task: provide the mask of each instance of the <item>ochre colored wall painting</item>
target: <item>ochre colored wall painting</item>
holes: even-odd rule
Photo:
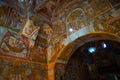
[[[65,68],[66,64],[62,63],[57,63],[55,66],[55,77],[54,75],[55,80],[63,80],[64,76]]]
[[[74,32],[75,32],[80,29],[86,26],[84,25],[86,24],[85,21],[85,15],[83,9],[79,8],[78,8],[74,10],[67,16],[66,21],[66,25],[68,33],[67,34],[69,35],[73,33]],[[71,28],[74,30],[70,32],[69,29]]]
[[[60,54],[59,52],[67,45],[63,45],[62,41],[66,38],[67,38],[68,28],[71,27],[76,31],[80,29],[84,28],[84,26],[88,26],[92,19],[93,20],[92,24],[97,23],[97,27],[95,30],[95,26],[92,26],[96,32],[101,31],[107,32],[114,33],[118,35],[120,34],[119,25],[120,21],[119,17],[120,9],[118,6],[119,2],[119,0],[93,0],[85,1],[78,3],[79,1],[72,1],[72,3],[71,4],[67,4],[67,2],[64,3],[64,1],[58,0],[55,4],[54,1],[52,1],[48,2],[48,6],[51,12],[52,8],[55,9],[56,12],[53,13],[53,15],[49,14],[49,10],[48,9],[44,9],[42,10],[47,10],[46,15],[49,15],[43,19],[43,21],[48,20],[47,17],[51,18],[52,17],[50,24],[46,23],[43,22],[44,26],[39,26],[34,24],[34,20],[30,19],[28,19],[28,15],[22,15],[15,9],[8,6],[0,6],[0,58],[0,79],[3,80],[7,80],[11,79],[16,80],[48,80],[47,78],[49,74],[48,73],[49,69],[47,64],[56,62],[57,58],[59,58],[61,62],[57,62],[55,66],[56,67],[49,68],[54,70],[50,70],[55,72],[55,80],[59,80],[63,79],[63,76],[65,68],[65,61],[69,59],[69,58],[72,54],[73,51],[76,46],[72,46],[64,52]],[[101,20],[108,24],[109,25],[105,25],[97,22],[97,19]],[[115,30],[114,29],[110,29],[111,25],[114,26]],[[50,77],[54,76],[51,71]],[[78,5],[72,6],[74,5],[73,3],[75,3]],[[69,18],[68,15],[66,14],[71,14]],[[65,21],[66,17],[67,17],[67,21]],[[116,1],[116,3],[114,2],[112,1]],[[109,10],[113,10],[109,12]],[[55,8],[53,7],[58,6]],[[58,3],[59,5],[56,4]],[[63,3],[64,5],[62,6]],[[101,15],[104,14],[106,15]],[[113,16],[116,15],[118,16]],[[53,21],[54,23],[51,22]],[[101,28],[102,25],[102,30]]]
[[[62,43],[63,42],[57,42],[49,48],[48,49],[48,61],[50,62],[54,62],[56,59],[59,52],[64,46]],[[50,51],[50,52],[49,53],[49,51]]]
[[[3,39],[2,40],[0,47],[0,53],[4,54],[2,55],[7,55],[15,57],[26,58],[28,55],[28,49],[29,43],[27,39],[27,38],[17,35],[16,35],[9,31],[7,31]]]
[[[111,7],[108,1],[109,0],[92,0],[90,3],[92,8],[94,9],[95,15],[99,15],[99,14],[103,13],[103,12],[108,10],[112,8]],[[99,5],[100,5],[100,6],[99,7]]]
[[[30,53],[29,60],[32,61],[42,63],[47,63],[47,47],[42,47],[38,45],[36,45],[32,48],[30,48]]]
[[[0,8],[1,13],[0,16],[0,25],[12,30],[18,33],[20,33],[20,32],[22,29],[24,25],[23,25],[22,21],[21,17],[22,18],[19,12],[15,9],[5,5],[2,5]],[[26,22],[26,20],[23,21]]]
[[[93,2],[91,2],[90,6],[88,7],[93,6],[95,7],[92,7],[90,8],[92,12],[87,15],[86,16],[88,20],[91,19],[92,19],[94,20],[90,22],[94,25],[93,26],[95,31],[97,32],[101,31],[99,32],[103,31],[104,32],[114,33],[112,34],[117,34],[118,37],[120,33],[118,32],[120,32],[119,28],[120,30],[119,26],[120,16],[119,18],[120,14],[120,8],[119,6],[115,7],[112,9],[110,4],[109,2],[103,4],[102,7],[100,7],[96,5],[97,6],[96,8],[93,4],[94,3],[96,3],[95,1]],[[69,45],[67,46],[68,48],[66,48],[64,52],[64,49],[58,58],[58,63],[57,61],[56,66],[58,66],[62,64],[65,64],[59,67],[61,68],[64,67],[63,69],[58,69],[60,68],[55,67],[55,73],[54,77],[55,75],[55,80],[61,80],[62,78],[61,74],[64,75],[65,67],[65,66],[67,62],[67,59],[68,61],[70,56],[71,56],[73,50],[71,49],[75,49],[75,46],[72,47],[72,46],[69,47]],[[104,5],[105,7],[106,5],[105,9],[102,9]],[[86,8],[84,8],[82,7],[85,12],[85,9],[88,9]],[[99,5],[101,3],[102,5],[102,3],[98,1]],[[93,16],[89,14],[93,14],[94,12],[94,16]],[[94,9],[97,8],[97,11]],[[76,43],[73,45],[77,44],[77,40]],[[106,0],[105,0],[105,2],[108,1]],[[80,44],[80,43],[78,40],[79,44]],[[107,11],[109,12],[106,12]],[[86,12],[85,13],[86,15]],[[94,19],[95,18],[97,19]],[[84,39],[83,40],[84,42]]]
[[[44,68],[40,66],[42,65],[26,62],[15,59],[9,58],[1,58],[0,56],[0,66],[1,64],[0,69],[0,80],[47,80],[47,74],[45,70],[47,69]]]
[[[120,26],[119,28],[120,24],[120,13],[119,15],[120,11],[120,6],[118,6],[112,9],[108,12],[98,17],[93,24],[94,24],[94,26],[95,30],[100,31],[104,31],[116,34],[119,36],[120,30]]]
[[[0,16],[0,25],[7,28],[8,29],[9,29],[16,33],[21,35],[22,34],[27,37],[33,40],[35,40],[38,34],[38,32],[40,28],[40,27],[34,24],[33,20],[29,19],[31,20],[29,20],[27,15],[23,15],[19,12],[17,12],[19,11],[6,5],[1,5],[0,8],[1,13]]]
[[[36,40],[36,38],[38,34],[38,32],[40,28],[39,26],[35,26],[32,20],[27,20],[27,21],[23,29],[22,34],[26,36],[31,39]]]

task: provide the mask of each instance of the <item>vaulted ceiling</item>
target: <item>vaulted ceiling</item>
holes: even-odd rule
[[[120,1],[118,0],[100,0],[102,1],[94,0],[0,0],[0,17],[1,33],[1,34],[5,36],[0,37],[0,43],[3,44],[2,46],[4,46],[4,40],[6,44],[7,40],[8,39],[15,39],[12,37],[14,37],[21,41],[26,44],[22,46],[27,46],[28,50],[28,52],[32,53],[32,55],[28,55],[30,60],[37,62],[46,62],[48,57],[48,61],[53,60],[50,58],[56,59],[53,57],[57,56],[57,54],[63,47],[64,46],[70,42],[83,35],[92,32],[96,31],[94,32],[102,31],[111,33],[119,35],[120,31],[119,25],[120,19],[119,9],[120,9],[119,5]],[[7,36],[12,36],[11,38],[4,38]],[[17,55],[18,58],[22,55]],[[100,6],[96,6],[100,4],[102,5]],[[101,28],[100,24],[101,25],[103,26]],[[6,28],[5,30],[2,28]],[[6,29],[8,30],[10,31],[6,31]],[[17,56],[13,54],[15,57]],[[71,29],[70,31],[68,30]]]
[[[49,28],[50,29],[45,29],[45,31],[47,30],[49,34],[52,30],[53,33],[52,33],[54,37],[55,38],[59,36],[63,36],[62,35],[56,35],[57,32],[54,31],[55,28],[56,30],[55,26],[57,26],[61,25],[65,27],[65,24],[66,23],[54,23],[58,21],[60,22],[61,21],[65,21],[65,18],[69,13],[70,12],[75,8],[81,3],[82,3],[83,0],[64,0],[66,1],[62,0],[2,0],[1,2],[0,0],[1,5],[4,5],[0,7],[2,12],[1,15],[5,15],[6,14],[9,18],[9,14],[10,16],[11,12],[14,13],[11,15],[17,18],[17,20],[23,21],[22,22],[22,26],[25,26],[26,22],[27,24],[27,19],[31,19],[32,20],[34,25],[38,26],[42,27],[40,26],[46,26],[46,24]],[[42,28],[41,28],[39,32],[39,34],[42,34],[43,33]],[[66,32],[65,28],[63,28],[62,33],[66,33]],[[38,38],[37,38],[38,40],[36,41],[43,40],[41,41],[46,41],[46,40]],[[47,40],[49,35],[43,35],[41,36],[45,36]],[[56,31],[58,31],[58,34],[61,34],[59,30]],[[15,10],[11,11],[9,10],[13,9]],[[46,43],[48,42],[44,42],[42,43]],[[39,37],[39,35],[37,36]]]
[[[33,16],[37,16],[38,19],[39,17],[40,22],[46,22],[50,24],[52,28],[52,22],[56,21],[57,20],[61,20],[61,19],[66,13],[70,13],[67,11],[72,8],[70,7],[77,7],[78,4],[82,2],[82,0],[64,0],[66,1],[62,0],[2,0],[1,2],[7,6],[15,9],[19,12],[20,12],[21,15],[27,15],[30,11]]]

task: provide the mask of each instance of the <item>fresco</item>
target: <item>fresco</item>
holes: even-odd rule
[[[119,26],[120,26],[119,15],[120,12],[117,7],[111,11],[107,12],[109,10],[114,6],[114,7],[118,4],[111,1],[115,1],[113,0],[88,0],[84,2],[81,5],[81,2],[78,4],[79,1],[73,1],[72,0],[70,4],[67,3],[70,1],[64,2],[64,0],[59,0],[55,1],[48,1],[47,6],[44,7],[48,9],[41,8],[41,10],[38,9],[37,13],[41,12],[40,13],[39,17],[38,14],[33,20],[31,19],[28,20],[29,15],[24,15],[20,14],[17,10],[7,6],[0,6],[0,25],[3,25],[2,29],[0,26],[0,57],[3,56],[3,58],[10,57],[14,60],[12,62],[11,59],[9,59],[5,61],[0,59],[0,80],[47,80],[46,75],[48,78],[48,73],[51,72],[50,78],[52,75],[51,68],[41,69],[41,66],[35,64],[45,64],[48,68],[48,63],[54,63],[59,53],[63,48],[65,45],[64,46],[62,42],[66,37],[67,39],[67,34],[71,34],[83,28],[88,25],[88,21],[95,19],[93,22],[94,30],[112,32],[116,34],[120,33]],[[61,54],[60,55],[59,60],[61,60],[61,63],[57,63],[55,68],[55,79],[58,80],[62,80],[64,76],[63,77],[65,66],[64,60],[65,61],[67,61],[71,55],[77,44],[75,46],[71,46]],[[116,27],[114,32],[113,29],[110,29],[111,26],[109,26],[100,22],[101,21],[103,21],[108,24]],[[20,63],[15,60],[21,59],[21,62],[25,62],[23,60],[29,61],[25,63]],[[73,28],[73,32],[68,32],[69,28]],[[39,26],[35,24],[34,19],[38,22],[35,22],[39,24],[42,26]],[[44,13],[41,11],[44,11],[47,10],[47,11],[48,12]],[[43,23],[42,25],[39,21],[40,19]],[[34,15],[29,12],[27,13],[30,15]],[[65,18],[67,17],[66,21],[62,19]],[[104,13],[106,14],[101,16],[100,15]],[[30,8],[29,3],[28,4],[28,8]],[[42,14],[43,18],[40,18]],[[4,30],[3,27],[7,27]],[[74,9],[72,8],[78,8],[76,9],[72,10]],[[6,31],[9,29],[11,31]],[[17,33],[12,33],[15,31]],[[53,12],[51,15],[51,11]],[[119,0],[115,0],[118,1],[119,3]],[[32,3],[35,4],[37,3]],[[75,2],[75,7],[74,5]],[[69,14],[68,16],[66,15]]]
[[[11,27],[15,27],[19,29],[20,27],[21,29],[20,25],[19,28],[16,23],[17,23],[17,16],[18,18],[17,14],[17,10],[14,9],[9,7],[8,10],[9,10],[8,15],[7,23],[6,24]]]
[[[46,23],[42,26],[41,27],[39,36],[45,39],[50,39],[53,32],[52,29],[49,24]]]
[[[50,42],[51,37],[53,37],[53,31],[49,24],[45,23],[45,24],[41,26],[36,40],[36,43],[40,45],[41,46],[48,46],[49,40]]]
[[[60,50],[63,50],[61,49],[65,46],[61,43],[63,42],[57,41],[59,42],[54,43],[54,45],[49,45],[49,48],[48,46],[47,51],[48,61],[51,62],[55,61]]]
[[[28,40],[24,37],[11,33],[13,32],[7,31],[3,39],[2,40],[0,47],[0,50],[1,54],[6,55],[14,56],[15,57],[26,58],[28,55],[28,50],[27,46],[29,46]]]
[[[40,28],[39,26],[35,26],[32,20],[28,20],[25,25],[23,29],[22,34],[31,39],[35,40],[38,34],[38,32]]]
[[[107,1],[109,0],[98,0],[100,1],[96,0],[91,0],[87,1],[88,0],[84,1],[83,2],[79,7],[76,8],[81,8],[82,10],[82,12],[84,16],[84,19],[82,16],[82,19],[84,23],[85,24],[86,24],[91,20],[92,20],[103,13],[111,9],[111,6],[109,2]],[[87,6],[84,6],[85,5]],[[99,5],[101,6],[98,6]],[[103,9],[103,7],[104,7],[104,8]]]
[[[75,32],[80,29],[84,27],[85,25],[85,15],[82,9],[80,8],[78,8],[76,9],[70,13],[66,19],[66,22],[67,32],[68,30],[67,34],[69,35],[73,33],[74,32]],[[71,31],[68,29],[72,28],[72,31]]]
[[[15,60],[10,62],[6,60],[3,60],[3,58],[0,58],[0,66],[1,64],[0,69],[0,80],[46,80],[46,72],[42,71],[45,70],[41,68],[41,65],[29,63],[23,63],[23,61],[16,60],[12,59]]]
[[[8,11],[7,6],[3,5],[1,5],[0,8],[0,25],[3,25],[1,26],[5,25],[5,24],[7,21],[7,15]]]
[[[111,9],[112,8],[108,0],[98,0],[100,1],[96,0],[88,0],[90,1],[84,0],[86,1],[83,1],[81,5],[78,6],[80,7],[76,7],[76,9],[79,8],[81,8],[82,14],[84,17],[81,16],[81,18],[83,22],[85,25],[91,20],[92,20],[103,13]],[[84,6],[85,5],[87,6]],[[101,6],[98,6],[99,5]],[[104,8],[103,9],[103,7],[104,7]],[[81,13],[80,12],[80,14],[81,14]]]
[[[19,12],[17,10],[7,6],[3,5],[0,7],[1,12],[0,17],[0,25],[12,30],[19,33],[22,29],[23,27],[21,20],[20,21],[21,16]]]
[[[92,7],[88,7],[85,11],[86,17],[88,19],[92,19],[93,18],[95,13]]]
[[[54,35],[58,35],[56,34],[60,35],[65,33],[66,35],[66,27],[62,27],[65,26],[65,22],[61,21],[58,22],[53,22],[53,29]]]
[[[93,8],[89,3],[88,1],[84,1],[80,6],[83,10],[84,15],[86,19],[86,21],[93,18],[95,16],[95,12]],[[87,6],[84,6],[85,5]]]
[[[66,64],[61,63],[57,63],[55,66],[55,80],[63,80],[65,71],[65,68]]]
[[[47,47],[44,47],[36,44],[33,48],[30,48],[30,55],[29,60],[31,61],[38,62],[47,63]]]
[[[52,62],[56,60],[54,59],[56,59],[59,52],[63,47],[64,46],[61,42],[52,43],[55,45],[52,45],[52,44],[48,46],[42,46],[36,43],[34,46],[35,47],[30,48],[30,55],[29,60],[36,62],[40,62],[44,63],[42,62],[46,63],[47,61]]]
[[[103,21],[107,22],[109,24],[113,23],[115,20],[119,19],[120,13],[120,5],[118,6],[117,6],[110,10],[104,14],[98,17],[100,19]]]
[[[120,24],[120,6],[116,6],[116,7],[112,9],[108,12],[100,16],[99,16],[97,20],[98,20],[100,21],[95,24],[102,24],[102,27],[103,25],[105,29],[105,25],[108,32],[109,31],[115,34],[120,35],[120,26],[119,28]]]
[[[93,9],[95,13],[95,16],[94,17],[99,15],[104,12],[110,9],[111,9],[111,7],[108,1],[109,0],[91,0],[90,3],[90,4]],[[100,6],[99,7],[99,5],[100,5]]]

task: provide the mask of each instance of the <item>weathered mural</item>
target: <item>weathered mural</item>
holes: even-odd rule
[[[117,34],[119,37],[120,33],[120,29],[119,31],[120,27],[119,28],[120,24],[120,6],[117,6],[113,8],[111,8],[111,6],[109,2],[107,3],[103,3],[105,4],[108,6],[104,8],[106,9],[99,8],[98,7],[97,5],[93,7],[90,6],[93,5],[93,2],[89,2],[92,4],[89,4],[89,8],[84,7],[83,5],[82,9],[83,7],[83,11],[85,11],[85,19],[86,17],[89,24],[89,20],[93,20],[91,22],[92,24],[88,25],[93,27],[95,31],[100,31],[107,32],[115,34]],[[68,44],[68,48],[64,50],[62,54],[61,52],[61,54],[58,58],[58,63],[57,61],[56,66],[59,66],[57,67],[55,67],[55,80],[61,80],[65,77],[63,76],[61,76],[65,74],[65,72],[64,72],[66,67],[64,66],[67,64],[63,62],[66,62],[68,60],[76,46],[70,46],[70,48]],[[72,71],[71,69],[73,68],[70,68],[69,72],[70,70],[71,72],[68,73],[70,73],[70,77],[67,78],[74,77],[76,76],[74,75],[77,73],[72,73]],[[62,69],[57,68],[59,67],[60,64],[64,64],[65,65],[61,65],[60,68],[65,67]],[[74,66],[75,68],[75,63],[74,61],[74,65],[71,65],[70,63],[70,67]],[[96,13],[96,10],[93,8],[98,8],[98,10]],[[82,4],[86,4],[88,3],[84,3]],[[76,14],[75,12],[74,16]],[[98,3],[101,4],[102,4],[102,3]],[[101,5],[104,6],[106,5]],[[78,42],[80,43],[79,40]],[[91,12],[88,12],[89,11]],[[74,21],[74,18],[73,19]],[[84,39],[83,40],[84,42]]]
[[[32,48],[30,48],[30,53],[29,60],[31,61],[38,62],[47,63],[47,47],[42,47],[38,45],[36,45]]]
[[[20,33],[20,31],[21,31],[23,27],[21,19],[21,16],[19,12],[15,9],[5,5],[4,5],[0,6],[1,13],[0,16],[0,25],[12,30],[18,33]]]
[[[12,30],[12,31],[17,33],[18,34],[22,34],[27,37],[33,40],[35,40],[38,34],[38,32],[40,28],[40,27],[35,25],[33,21],[34,20],[30,20],[27,18],[31,15],[29,14],[30,15],[25,14],[27,15],[23,15],[19,12],[17,12],[19,11],[6,5],[1,5],[0,8],[0,13],[1,11],[0,18],[0,25],[6,27],[8,29]]]
[[[90,3],[90,4],[93,9],[95,13],[95,16],[94,17],[101,14],[102,13],[110,9],[111,7],[108,1],[109,0],[98,0],[100,1],[96,0],[91,0]],[[98,6],[99,5],[101,6]],[[104,8],[103,9],[103,7],[104,7]]]
[[[65,68],[66,64],[61,63],[57,63],[55,66],[55,77],[54,75],[55,79],[56,80],[63,80],[65,71]]]
[[[120,24],[120,13],[119,15],[120,11],[120,6],[118,6],[112,9],[108,12],[98,17],[94,23],[94,26],[96,30],[101,30],[113,33],[119,35],[120,33],[120,26],[119,28]],[[103,27],[103,28],[102,29],[102,27]]]
[[[36,40],[36,43],[42,46],[47,46],[49,42],[50,38],[51,39],[53,31],[52,30],[49,24],[45,23],[45,24],[41,26]]]
[[[37,64],[35,64],[23,61],[20,61],[16,59],[16,60],[12,58],[10,59],[6,58],[2,59],[4,58],[0,58],[0,66],[1,64],[0,69],[0,80],[47,80],[46,77],[46,73],[45,69],[42,68],[41,65]]]
[[[84,27],[86,23],[85,22],[85,18],[86,20],[84,12],[81,8],[78,8],[76,9],[70,13],[66,19],[66,23],[67,31],[68,31],[67,34],[69,35],[73,33],[74,32],[75,32],[80,29]],[[71,29],[73,30],[70,30]]]
[[[4,36],[1,43],[0,48],[0,53],[4,55],[7,55],[15,57],[26,58],[28,55],[28,49],[29,43],[27,39],[28,38],[23,37],[19,35],[13,34],[12,32],[8,31],[7,31]]]
[[[47,68],[42,70],[40,65],[43,64],[47,64],[56,62],[57,58],[59,58],[57,65],[56,63],[55,72],[55,79],[58,80],[62,80],[63,78],[64,71],[65,67],[64,61],[67,61],[77,46],[71,46],[64,52],[60,54],[60,51],[63,50],[64,45],[63,40],[65,40],[68,36],[81,29],[87,27],[92,27],[94,32],[102,31],[107,32],[114,33],[118,35],[120,35],[120,5],[119,7],[120,1],[118,0],[70,0],[72,1],[67,0],[66,2],[63,0],[51,0],[45,3],[44,7],[41,7],[37,2],[43,3],[41,2],[46,0],[44,0],[38,1],[40,0],[16,0],[14,5],[13,6],[4,4],[0,5],[0,57],[6,58],[10,57],[10,59],[6,60],[4,60],[0,59],[0,65],[1,63],[0,70],[0,80],[7,80],[11,79],[16,80],[47,80],[46,77],[47,76],[46,72],[50,73],[50,77],[52,76],[52,72],[50,72],[55,70],[48,70],[47,66],[41,66]],[[25,60],[29,62],[24,63],[20,63],[15,60],[19,60],[17,59]],[[11,62],[9,60],[13,59]],[[59,63],[59,59],[60,61],[62,63]],[[2,0],[5,1],[7,0]],[[20,9],[18,8],[21,7]],[[42,25],[41,23],[42,20]]]
[[[35,40],[38,34],[38,32],[40,28],[39,26],[35,26],[32,20],[27,20],[27,21],[23,29],[22,34],[31,39]]]
[[[49,63],[50,62],[54,62],[55,61],[57,56],[59,53],[59,51],[65,46],[61,43],[63,42],[58,42],[54,43],[54,45],[50,45],[47,50],[48,56],[47,54],[48,58]]]

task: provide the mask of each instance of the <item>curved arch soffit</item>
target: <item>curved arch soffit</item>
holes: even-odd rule
[[[110,40],[120,42],[120,37],[117,36],[113,34],[104,32],[97,32],[95,33],[90,33],[80,37],[75,40],[67,45],[62,49],[57,57],[55,64],[56,63],[67,63],[73,53],[81,46],[88,42],[89,42],[97,40]]]

